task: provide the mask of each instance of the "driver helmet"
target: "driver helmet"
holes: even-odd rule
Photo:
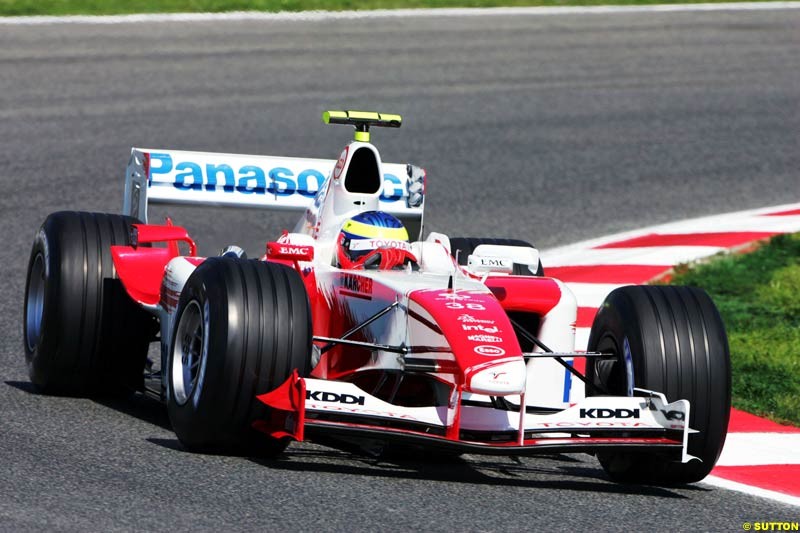
[[[340,232],[337,243],[337,259],[341,268],[370,268],[390,269],[403,265],[408,261],[415,262],[416,258],[412,254],[407,231],[400,220],[388,213],[380,211],[367,211],[358,214],[345,221]]]

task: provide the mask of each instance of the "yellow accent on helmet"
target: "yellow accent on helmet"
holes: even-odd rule
[[[351,219],[345,222],[341,230],[364,238],[395,240],[402,240],[408,242],[409,238],[407,230],[403,227],[397,228],[390,228],[377,226],[356,221]]]

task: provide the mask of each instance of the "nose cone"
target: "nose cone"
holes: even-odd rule
[[[454,358],[456,381],[462,383],[465,391],[491,395],[506,395],[519,394],[524,390],[527,373],[521,349],[512,325],[506,313],[494,295],[482,285],[460,290],[446,289],[425,289],[411,292],[409,313],[430,317],[429,323],[433,323],[447,342]]]
[[[497,363],[472,373],[467,382],[467,390],[475,393],[498,396],[524,393],[526,377],[526,368],[523,358],[516,358]]]

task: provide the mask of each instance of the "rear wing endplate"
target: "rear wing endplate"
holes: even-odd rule
[[[310,206],[330,175],[336,161],[330,160],[133,148],[126,173],[123,213],[147,222],[148,203],[161,203],[245,207],[302,211]],[[404,219],[422,218],[424,197],[420,194],[419,169],[411,165],[383,163],[383,188],[380,200],[380,209]]]

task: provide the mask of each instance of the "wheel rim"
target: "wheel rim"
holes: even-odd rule
[[[185,307],[176,330],[172,356],[171,379],[174,398],[179,405],[185,404],[202,386],[202,380],[207,352],[207,341],[205,334],[204,314],[197,301],[193,300]]]
[[[630,344],[627,337],[623,337],[623,345],[619,346],[616,339],[610,335],[605,335],[597,344],[597,351],[609,355],[594,361],[594,373],[599,382],[607,388],[607,392],[614,395],[632,396],[635,382]]]
[[[26,297],[25,322],[25,331],[26,343],[29,351],[33,351],[38,344],[42,329],[42,324],[44,309],[45,275],[44,258],[40,252],[35,258],[31,268]]]

